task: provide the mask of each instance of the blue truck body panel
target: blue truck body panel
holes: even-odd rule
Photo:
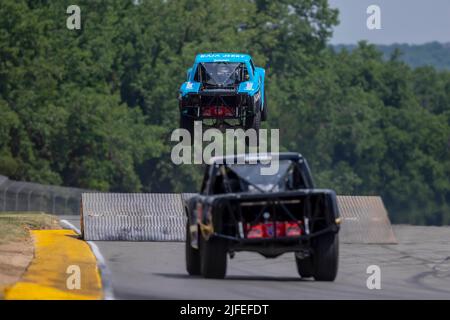
[[[223,128],[229,126],[259,129],[261,121],[267,121],[267,107],[265,99],[265,69],[255,66],[250,55],[238,53],[201,53],[196,56],[193,65],[186,71],[186,80],[180,86],[178,95],[180,114],[180,127],[189,130],[193,130],[193,121],[213,120],[213,124],[209,121],[208,125]]]
[[[196,56],[193,66],[187,70],[187,81],[181,85],[179,92],[182,97],[192,93],[199,93],[201,87],[201,83],[195,81],[194,79],[197,68],[200,63],[221,62],[244,63],[249,71],[249,80],[241,83],[238,88],[237,94],[243,93],[252,96],[259,92],[262,100],[261,107],[261,112],[264,105],[264,91],[265,69],[256,66],[254,69],[250,61],[252,60],[251,56],[247,54],[231,53],[203,53]]]

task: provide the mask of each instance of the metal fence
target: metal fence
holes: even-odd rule
[[[66,187],[54,186],[28,182],[24,182],[11,180],[7,177],[0,175],[0,211],[38,211],[50,213],[58,215],[78,215],[80,211],[80,201],[82,193],[91,192],[90,190]]]

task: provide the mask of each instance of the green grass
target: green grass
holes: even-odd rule
[[[0,212],[0,244],[22,240],[29,236],[29,230],[42,229],[60,229],[58,219],[54,216],[42,213],[43,212],[29,212],[25,213],[21,212]]]

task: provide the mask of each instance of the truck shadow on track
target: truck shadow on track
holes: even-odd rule
[[[226,277],[222,280],[249,281],[265,281],[288,282],[306,282],[313,281],[310,279],[302,279],[298,277],[284,277],[266,276],[254,275],[256,276],[244,275],[231,275]],[[218,280],[216,279],[206,279],[200,276],[191,276],[187,274],[162,273],[161,273],[152,273],[155,275],[167,278],[178,279],[193,279],[197,280],[201,279],[210,280]]]

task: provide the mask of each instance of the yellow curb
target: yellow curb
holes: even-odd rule
[[[71,230],[36,230],[31,231],[35,241],[35,256],[21,280],[12,286],[5,289],[5,299],[10,300],[56,300],[103,299],[101,280],[96,260],[87,243],[77,238],[77,234]],[[80,289],[73,288],[74,280],[77,273],[74,269],[79,269],[79,277]]]

